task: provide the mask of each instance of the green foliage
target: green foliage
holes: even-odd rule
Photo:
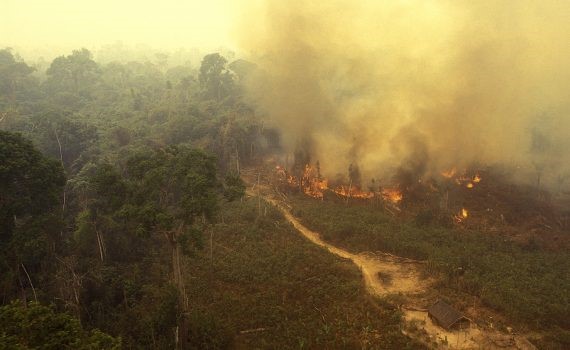
[[[24,187],[30,191],[2,192],[2,210],[17,209],[16,220],[6,210],[0,220],[13,223],[10,242],[2,242],[0,262],[0,292],[3,300],[10,300],[16,295],[31,296],[31,280],[39,301],[55,302],[81,319],[84,325],[121,338],[124,349],[170,349],[175,347],[175,327],[187,319],[190,345],[195,348],[291,348],[295,347],[402,348],[418,346],[400,333],[401,315],[383,302],[366,297],[357,269],[302,240],[277,211],[268,208],[260,217],[256,204],[244,198],[244,183],[232,171],[256,163],[266,149],[279,147],[279,134],[267,128],[243,100],[238,83],[255,67],[243,61],[231,65],[220,54],[207,55],[198,70],[188,65],[166,67],[166,57],[159,57],[160,63],[140,62],[99,64],[86,49],[53,60],[41,85],[32,75],[32,69],[6,49],[0,54],[0,128],[20,131],[54,161],[47,158],[8,137],[8,145],[16,160],[14,164],[0,161],[0,175],[9,167],[19,181],[1,180],[0,188]],[[70,348],[113,348],[111,338],[96,330],[85,332],[71,316],[54,313],[70,321],[60,340]],[[189,313],[182,313],[180,292],[172,280],[172,247],[181,247],[182,272],[188,293]],[[0,344],[15,348],[43,348],[20,343],[19,337],[0,328]],[[69,181],[66,186],[60,164],[62,159]],[[261,328],[266,329],[243,334],[239,331]],[[38,330],[38,336],[56,336]],[[29,282],[22,265],[31,273]],[[219,174],[228,174],[220,183]]]
[[[97,166],[90,180],[90,184],[89,188],[93,201],[91,204],[95,210],[105,213],[111,213],[116,211],[123,205],[127,192],[126,185],[121,176],[114,167],[109,164],[104,163]]]
[[[202,313],[194,311],[190,313],[188,321],[190,325],[188,335],[189,340],[188,345],[189,349],[228,349],[232,343],[233,337],[232,330],[226,325],[209,313]]]
[[[3,266],[0,276],[0,283],[3,287],[3,298],[10,299],[20,291],[25,298],[27,288],[15,282],[22,278],[22,269],[26,267],[32,271],[45,272],[52,270],[46,260],[49,256],[53,255],[54,249],[60,246],[61,240],[59,234],[61,227],[61,217],[58,211],[60,198],[65,179],[61,166],[55,161],[48,159],[32,146],[31,142],[27,140],[18,134],[0,131],[0,260]]]
[[[532,339],[531,337],[532,342],[540,349],[559,350],[564,350],[570,348],[570,331],[556,327],[547,332],[544,336],[538,338]]]
[[[200,71],[199,80],[205,95],[207,98],[220,100],[228,95],[231,91],[233,87],[233,80],[230,72],[226,67],[227,60],[218,53],[214,53],[204,56],[201,64]]]
[[[78,102],[83,103],[84,98],[90,98],[92,88],[97,84],[101,73],[98,65],[92,59],[92,55],[88,50],[84,48],[80,50],[74,50],[71,55],[57,57],[46,71],[48,78],[45,84],[50,92],[57,98],[56,101],[60,101],[68,97],[71,97]]]
[[[74,248],[86,263],[84,267],[89,278],[82,296],[82,302],[88,311],[85,316],[92,324],[111,333],[115,331],[110,325],[117,325],[125,342],[129,347],[142,348],[151,342],[158,348],[173,348],[174,329],[180,316],[178,292],[167,284],[171,254],[171,243],[176,241],[186,255],[195,256],[195,251],[202,247],[203,219],[212,219],[217,211],[218,192],[215,159],[201,151],[184,146],[177,146],[159,150],[144,148],[135,153],[127,153],[120,169],[104,162],[92,164],[77,175],[72,188],[80,195],[78,199],[83,209],[75,218]],[[161,270],[143,276],[140,271]],[[124,318],[129,316],[137,318],[129,322]],[[135,330],[126,330],[131,324]]]
[[[229,201],[231,201],[242,198],[245,194],[245,190],[246,188],[245,184],[241,178],[238,174],[230,173],[226,175],[225,180],[224,197]]]
[[[36,215],[48,212],[53,209],[58,202],[60,192],[65,180],[61,167],[57,162],[47,159],[32,146],[31,142],[16,134],[0,131],[0,195],[2,199],[0,203],[0,240],[9,239],[16,224],[15,217],[24,217],[28,215]]]
[[[28,93],[33,84],[33,80],[29,75],[35,70],[24,62],[20,60],[8,49],[2,49],[0,52],[0,107],[4,104],[10,104],[15,101],[22,102],[31,97]]]
[[[200,230],[195,227],[190,227],[182,234],[178,236],[178,242],[180,245],[184,254],[189,256],[194,255],[194,250],[199,250],[203,249],[204,245],[203,235],[201,230]]]
[[[192,331],[190,342],[197,348],[215,348],[214,344],[227,344],[231,339],[231,346],[237,348],[298,348],[300,341],[307,348],[334,348],[419,349],[423,348],[400,332],[401,314],[390,305],[380,300],[373,299],[366,294],[358,268],[351,263],[340,259],[307,241],[272,207],[267,207],[267,214],[258,218],[257,200],[244,199],[243,203],[237,202],[225,202],[221,210],[224,220],[213,227],[213,261],[208,248],[198,252],[191,260],[192,268],[187,285],[189,296],[192,301],[192,314],[189,318]]]
[[[202,216],[211,220],[217,209],[217,198],[216,189],[218,185],[214,158],[200,151],[183,146],[172,146],[163,150],[157,151],[147,151],[134,155],[127,160],[126,172],[134,187],[134,198],[139,203],[147,203],[158,210],[156,214],[157,224],[164,224],[164,229],[169,229],[174,219],[189,224],[193,223],[195,219]]]
[[[477,296],[487,305],[502,312],[515,321],[538,328],[547,329],[555,325],[563,328],[570,326],[567,316],[570,305],[570,297],[566,291],[570,290],[570,261],[568,252],[550,252],[539,250],[530,251],[500,235],[491,235],[473,231],[451,229],[446,227],[417,225],[424,222],[425,218],[416,219],[416,223],[402,222],[388,216],[377,208],[368,206],[346,206],[338,203],[324,202],[315,205],[314,201],[299,199],[295,202],[296,212],[308,226],[322,233],[325,239],[355,251],[380,250],[415,259],[427,260],[428,270],[443,278],[442,287]]]
[[[66,348],[79,349],[120,349],[121,343],[120,338],[114,338],[97,330],[87,331],[83,330],[78,320],[64,313],[58,313],[51,307],[41,305],[37,303],[31,303],[24,305],[19,302],[13,302],[0,308],[0,349],[50,349],[57,350]]]
[[[85,161],[79,162],[80,157],[87,158],[88,156],[87,152],[90,148],[98,139],[97,130],[94,126],[84,122],[79,121],[68,113],[60,111],[56,112],[52,111],[33,117],[30,123],[36,126],[30,135],[37,143],[42,152],[50,156],[55,159],[60,159],[63,163],[66,169],[70,170],[73,165],[75,169],[80,169]]]

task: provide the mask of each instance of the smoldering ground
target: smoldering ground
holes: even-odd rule
[[[323,174],[330,177],[346,172],[351,163],[358,163],[364,178],[387,178],[394,170],[419,157],[422,163],[421,172],[429,174],[453,167],[461,168],[475,164],[504,164],[530,174],[539,170],[552,178],[559,178],[570,170],[570,155],[565,151],[570,145],[570,101],[568,97],[570,72],[570,5],[564,1],[449,1],[445,0],[373,1],[293,1],[252,2],[244,6],[237,31],[242,49],[260,67],[249,81],[247,92],[259,111],[281,129],[286,149],[292,154],[299,144],[311,144],[311,160],[319,160]]]

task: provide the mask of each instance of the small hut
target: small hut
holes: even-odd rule
[[[435,304],[428,308],[428,313],[429,317],[442,327],[447,330],[455,328],[466,328],[470,320],[458,311],[448,304],[442,300],[438,300]]]

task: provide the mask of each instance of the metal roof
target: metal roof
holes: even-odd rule
[[[436,320],[439,325],[446,329],[450,328],[459,321],[463,320],[469,320],[465,316],[444,301],[440,300],[428,308],[428,314]]]

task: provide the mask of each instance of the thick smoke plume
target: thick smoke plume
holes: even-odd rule
[[[319,160],[323,174],[332,178],[339,173],[346,173],[350,164],[358,164],[364,180],[372,178],[386,179],[399,167],[415,167],[429,175],[454,167],[460,168],[476,164],[503,164],[529,174],[539,171],[553,181],[570,171],[570,44],[570,6],[564,0],[472,1],[443,0],[373,1],[278,1],[254,2],[245,10],[239,30],[242,48],[260,68],[250,82],[249,93],[256,105],[282,132],[286,148],[292,155],[299,144],[311,145],[311,159]]]

